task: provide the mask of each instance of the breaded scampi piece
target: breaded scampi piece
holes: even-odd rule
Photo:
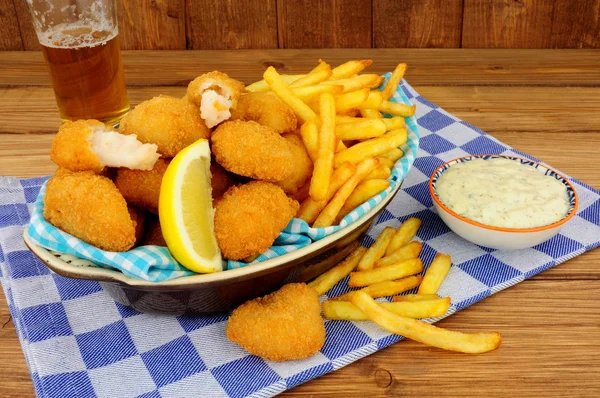
[[[131,170],[123,168],[118,169],[117,174],[114,181],[116,186],[128,203],[149,211],[158,215],[158,206],[161,183],[165,172],[171,160],[161,158],[155,164],[152,170],[146,171]]]
[[[164,239],[158,215],[148,213],[147,217],[146,215],[144,236],[141,245],[153,245],[167,247],[166,241]]]
[[[201,117],[209,128],[211,128],[224,121],[230,118],[232,109],[236,107],[240,96],[245,90],[245,85],[241,82],[231,78],[226,74],[218,71],[214,71],[200,76],[189,83],[186,95],[188,100],[200,109]]]
[[[287,194],[293,195],[311,178],[313,171],[313,164],[300,137],[293,133],[289,133],[281,136],[288,141],[292,150],[294,160],[292,169],[293,171],[290,177],[282,181],[277,183]]]
[[[104,250],[117,252],[128,251],[136,243],[136,229],[125,200],[112,181],[91,171],[75,172],[63,171],[59,170],[47,183],[44,201],[44,216],[46,220],[58,228],[92,245]]]
[[[261,181],[252,181],[247,184],[233,187],[228,190],[222,198],[215,203],[215,211],[214,222],[216,239],[225,259],[240,260],[263,252],[269,248],[296,213],[299,207],[298,202],[287,197],[281,188],[273,184]]]
[[[289,133],[293,132],[297,126],[297,118],[293,110],[278,97],[272,93],[256,92],[240,95],[237,106],[231,112],[231,120],[255,121],[260,124],[272,128],[277,134]]]
[[[276,361],[301,360],[315,354],[324,346],[326,331],[320,312],[319,297],[315,290],[302,283],[284,285],[280,290],[260,298],[246,302],[233,311],[226,326],[226,335],[229,340],[239,345],[252,354],[267,360]]]
[[[141,142],[154,144],[158,145],[158,153],[167,158],[172,158],[183,149],[201,138],[208,139],[210,135],[210,130],[201,118],[199,109],[189,101],[164,95],[160,95],[139,104],[121,120],[119,131],[123,134],[135,134]]]
[[[218,199],[222,197],[225,192],[232,186],[237,182],[233,174],[230,173],[217,163],[215,161],[211,161],[210,169],[211,173],[211,179],[212,197],[213,201]]]
[[[294,157],[289,143],[270,128],[251,121],[242,121],[238,120],[223,123],[214,131],[211,139],[212,143],[212,151],[218,163],[230,172],[247,177],[270,182],[278,182],[289,178],[293,172]]]
[[[91,120],[68,121],[61,126],[53,141],[50,154],[51,160],[60,167],[75,171],[92,171],[99,174],[107,167],[126,167],[132,169],[149,170],[153,167],[154,163],[160,156],[157,152],[157,146],[152,144],[144,144],[136,139],[136,135],[126,135],[120,134],[110,127],[99,121]]]
[[[132,220],[134,226],[136,239],[135,243],[136,247],[142,240],[144,235],[145,221],[145,213],[144,211],[133,206],[129,205],[128,208],[129,214]]]

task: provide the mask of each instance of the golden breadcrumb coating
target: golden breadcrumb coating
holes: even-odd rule
[[[119,168],[114,181],[116,186],[128,203],[139,207],[158,215],[158,206],[161,183],[164,174],[171,160],[162,158],[157,160],[152,170],[148,171],[134,170],[123,168]]]
[[[121,120],[119,132],[123,134],[136,134],[139,141],[158,145],[158,153],[168,158],[173,157],[183,149],[201,138],[208,139],[210,135],[210,131],[201,118],[199,108],[188,101],[164,95],[160,95],[139,104]]]
[[[234,120],[255,121],[260,124],[271,128],[278,134],[293,132],[297,126],[297,119],[293,110],[278,97],[272,93],[260,92],[252,92],[240,96],[236,107],[232,109],[230,120]]]
[[[128,250],[134,245],[136,240],[135,227],[131,217],[125,200],[111,180],[90,171],[76,172],[59,171],[48,181],[44,202],[44,216],[46,220],[58,228],[90,244],[104,250],[119,252]]]
[[[277,183],[288,194],[294,195],[311,177],[313,172],[313,164],[308,154],[301,138],[296,133],[290,133],[282,135],[288,142],[292,150],[294,162],[293,162],[292,173],[290,177],[282,181]]]
[[[197,77],[188,84],[187,92],[186,95],[187,99],[198,107],[200,106],[203,91],[210,89],[214,90],[218,92],[226,90],[231,95],[232,105],[234,109],[240,96],[245,91],[245,87],[243,83],[230,77],[225,73],[218,71],[213,71]]]
[[[88,120],[66,121],[60,128],[52,143],[52,147],[50,153],[50,159],[60,167],[75,171],[84,171],[89,170],[99,174],[104,168],[97,155],[93,151],[89,138],[95,129],[101,129],[109,131],[116,131],[97,120]]]
[[[260,298],[246,302],[233,311],[226,326],[226,335],[228,339],[244,348],[250,353],[267,360],[276,361],[301,360],[315,354],[324,346],[326,331],[320,313],[321,309],[318,295],[315,290],[302,283],[284,285],[280,290]]]
[[[291,176],[293,172],[294,157],[289,143],[270,128],[251,121],[238,121],[225,122],[215,129],[212,136],[212,151],[218,163],[230,172],[255,179],[273,182],[283,181]]]
[[[144,237],[141,244],[144,245],[153,245],[166,247],[167,245],[162,233],[160,222],[158,216],[148,212],[145,222],[145,226]]]
[[[215,161],[211,161],[210,169],[212,177],[211,176],[212,197],[213,201],[221,198],[228,189],[235,184],[236,180],[234,175],[230,173],[217,163]]]
[[[215,203],[215,215],[214,222],[216,239],[225,259],[240,260],[264,252],[270,247],[282,230],[295,215],[299,207],[298,202],[287,197],[281,188],[271,183],[260,181],[252,181],[247,184],[233,187],[228,190],[221,199]]]

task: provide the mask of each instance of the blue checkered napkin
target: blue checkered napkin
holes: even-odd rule
[[[31,374],[37,395],[44,398],[111,397],[268,397],[337,369],[400,340],[400,336],[391,335],[370,322],[326,321],[326,345],[314,356],[302,361],[274,363],[252,356],[225,338],[226,314],[207,316],[162,316],[142,314],[114,302],[96,282],[67,279],[52,273],[25,248],[21,234],[28,223],[35,199],[45,179],[0,178],[0,278]],[[378,218],[362,242],[368,246],[386,225],[395,227],[411,216],[424,220],[416,238],[423,243],[422,260],[428,265],[438,251],[449,253],[453,260],[453,266],[439,293],[452,298],[452,306],[447,316],[499,291],[600,245],[600,192],[576,180],[570,179],[578,193],[580,204],[578,214],[553,238],[533,248],[515,251],[492,250],[468,243],[450,231],[434,212],[427,185],[428,176],[444,161],[468,154],[481,153],[512,154],[528,157],[430,103],[406,84],[406,95],[417,102],[417,119],[421,135],[421,149],[399,193]],[[336,296],[348,290],[347,279],[335,286],[329,294]]]
[[[46,187],[42,187],[35,205],[28,231],[32,241],[43,247],[62,253],[66,253],[89,260],[101,266],[119,270],[127,276],[157,282],[193,274],[178,263],[165,247],[149,246],[138,247],[127,252],[118,253],[101,250],[73,236],[62,231],[46,221],[43,216],[43,201]],[[405,154],[401,160],[397,162],[389,179],[390,187],[374,197],[347,215],[338,226],[323,228],[310,228],[303,220],[293,219],[270,248],[256,259],[254,263],[274,258],[306,246],[331,234],[357,220],[379,203],[405,178],[416,156],[419,139],[415,117],[407,118],[408,134],[407,143],[401,147]],[[392,98],[393,101],[411,104],[403,90],[399,88]],[[228,261],[227,268],[232,269],[247,266],[248,262]],[[389,73],[384,77],[389,78]]]

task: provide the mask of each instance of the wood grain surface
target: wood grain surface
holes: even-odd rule
[[[598,16],[600,11],[600,0],[464,0],[464,5],[462,39],[462,47],[467,48],[597,48],[600,44],[600,20]]]
[[[173,52],[124,52],[124,60],[132,105],[159,93],[182,95],[188,81],[201,72],[219,68],[246,82],[258,80],[267,65],[275,65],[287,72],[308,70],[320,57],[334,64],[352,58],[372,58],[374,72],[386,72],[402,60],[409,64],[408,80],[425,98],[490,133],[501,141],[541,159],[560,170],[600,189],[600,175],[597,171],[597,154],[600,147],[600,52],[588,50],[361,50],[280,50]],[[466,355],[442,351],[410,341],[403,341],[337,371],[292,389],[282,396],[333,396],[485,397],[600,397],[600,310],[594,298],[600,296],[600,250],[593,250],[482,301],[440,322],[441,326],[463,331],[495,330],[503,334],[503,344],[499,350],[483,355]],[[53,94],[40,53],[7,52],[0,60],[0,175],[31,176],[51,174],[55,169],[48,156],[51,140],[59,124]],[[4,298],[0,298],[0,397],[33,397],[31,380]]]
[[[119,24],[122,48],[140,50],[195,49],[322,48],[332,47],[349,48],[600,48],[600,0],[334,0],[247,0],[243,1],[227,0],[118,0]],[[39,46],[24,0],[0,0],[0,50],[37,50]]]
[[[277,16],[275,0],[246,0],[242,2],[231,0],[219,0],[191,1],[187,0],[186,5],[186,25],[188,49],[248,49],[277,48]]]
[[[373,48],[461,48],[461,38],[463,11],[463,0],[410,0],[406,1],[386,0],[373,0]]]
[[[335,1],[325,0],[292,1],[286,0],[277,0],[278,40],[279,48],[368,48],[372,46],[372,12],[370,2],[362,0],[339,0]]]

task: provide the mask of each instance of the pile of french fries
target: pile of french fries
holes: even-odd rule
[[[497,349],[501,343],[501,334],[494,332],[486,332],[470,334],[447,330],[423,322],[417,319],[440,317],[446,314],[451,304],[450,296],[441,298],[436,294],[451,269],[451,259],[449,255],[438,253],[423,277],[419,274],[425,269],[419,256],[423,244],[417,241],[412,241],[421,225],[421,220],[409,217],[397,230],[391,227],[384,228],[372,246],[368,248],[359,246],[342,261],[308,284],[321,295],[327,292],[336,284],[349,275],[348,287],[358,287],[362,288],[331,299],[322,304],[323,314],[326,319],[360,321],[371,320],[387,331],[439,348],[466,353],[481,353]],[[392,302],[379,302],[374,299],[393,296]],[[415,288],[419,288],[416,294],[399,295]]]
[[[271,91],[292,108],[301,122],[300,134],[314,166],[312,178],[294,197],[302,203],[296,216],[316,228],[325,227],[338,224],[342,218],[358,206],[389,187],[388,179],[395,162],[404,155],[398,147],[407,141],[407,131],[404,118],[413,115],[416,107],[389,101],[396,90],[406,71],[406,64],[402,63],[397,66],[383,89],[376,89],[383,83],[383,78],[376,74],[359,74],[373,62],[369,60],[353,60],[333,68],[319,59],[319,64],[306,75],[281,75],[271,66],[265,71],[262,80],[246,87],[250,91]],[[382,118],[382,112],[394,116],[390,118]]]

